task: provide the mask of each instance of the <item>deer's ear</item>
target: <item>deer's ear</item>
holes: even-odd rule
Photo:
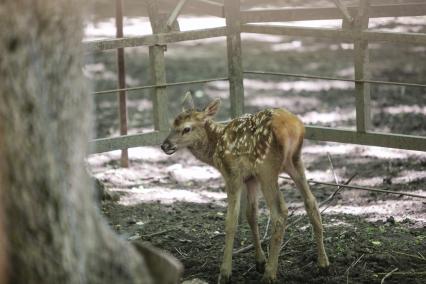
[[[191,92],[187,91],[182,102],[182,111],[192,110],[196,108],[195,107],[191,93]]]
[[[204,112],[207,117],[211,117],[215,116],[219,109],[220,104],[221,102],[219,98],[218,98],[209,103],[209,104],[204,110]]]

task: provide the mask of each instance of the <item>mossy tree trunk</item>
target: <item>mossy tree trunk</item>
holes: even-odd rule
[[[82,71],[83,52],[81,46],[84,1],[54,0],[0,0],[0,207],[0,250],[0,282],[17,283],[152,283],[152,278],[143,257],[133,246],[117,237],[109,228],[101,217],[95,204],[93,189],[86,174],[84,161],[87,151],[90,129],[91,95],[84,82]],[[6,266],[7,273],[1,273]]]

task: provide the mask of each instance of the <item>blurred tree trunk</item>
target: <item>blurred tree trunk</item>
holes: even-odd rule
[[[0,6],[0,204],[0,282],[13,283],[152,283],[152,275],[149,271],[149,265],[133,246],[117,237],[108,227],[100,215],[95,204],[93,189],[86,174],[84,161],[87,151],[90,129],[91,95],[85,85],[82,73],[82,37],[83,1],[55,0],[2,0]],[[7,267],[6,277],[2,270]]]

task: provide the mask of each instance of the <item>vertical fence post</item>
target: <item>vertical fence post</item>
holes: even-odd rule
[[[126,91],[119,91],[118,95],[119,111],[119,115],[120,135],[127,135],[127,116],[126,95]],[[117,62],[118,84],[118,88],[122,89],[126,87],[125,76],[125,67],[124,52],[124,48],[117,48]],[[122,0],[116,0],[115,19],[116,17],[116,38],[123,38],[123,7]],[[121,167],[129,167],[128,153],[128,149],[121,149]]]
[[[244,97],[243,74],[242,59],[241,36],[240,4],[240,0],[224,0],[224,8],[226,20],[227,32],[227,52],[228,66],[229,88],[230,94],[231,116],[234,118],[240,116],[244,113]],[[239,221],[242,222],[244,218],[247,206],[247,193],[245,189],[241,193],[241,197]]]
[[[358,132],[366,132],[371,129],[371,119],[370,84],[362,82],[355,82],[356,104],[356,128]],[[356,39],[354,42],[354,60],[355,80],[366,80],[370,79],[369,60],[368,41],[365,39]],[[358,14],[355,18],[353,29],[354,33],[361,33],[363,30],[368,29],[369,15],[368,17],[369,0],[360,0]]]
[[[154,126],[156,130],[164,131],[169,129],[167,105],[168,104],[166,87],[159,87],[152,89],[151,95],[153,104]],[[149,47],[150,72],[151,76],[151,84],[166,84],[165,59],[164,54],[166,47],[157,45]],[[166,22],[159,12],[156,0],[146,0],[147,9],[153,32],[153,34],[166,32]]]
[[[225,0],[224,4],[227,30],[227,48],[228,70],[230,94],[231,112],[231,117],[238,117],[244,113],[244,98],[243,75],[242,60],[241,37],[240,3],[240,0]]]

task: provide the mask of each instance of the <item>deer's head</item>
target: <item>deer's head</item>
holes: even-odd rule
[[[202,141],[206,134],[205,128],[204,127],[206,120],[210,119],[217,113],[220,104],[220,100],[216,99],[211,102],[202,110],[196,110],[190,93],[186,93],[183,105],[183,111],[177,115],[174,121],[169,134],[160,147],[166,154],[170,155],[176,152],[177,150],[194,145],[199,142]]]

